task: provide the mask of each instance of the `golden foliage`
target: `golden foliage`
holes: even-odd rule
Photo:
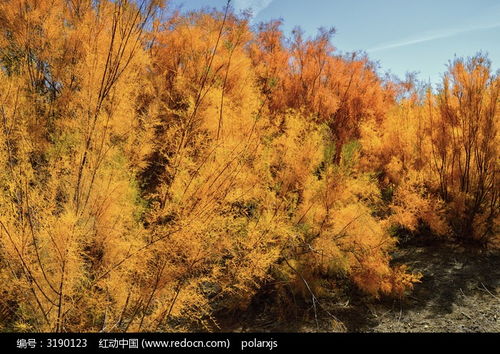
[[[498,225],[497,127],[499,82],[483,59],[454,63],[440,91],[421,99],[415,94],[396,100],[397,84],[383,82],[365,55],[337,56],[331,42],[333,30],[321,30],[313,39],[305,39],[298,28],[287,40],[276,21],[251,29],[247,17],[234,15],[231,10],[180,14],[163,9],[163,22],[155,14],[164,5],[156,1],[44,1],[18,0],[0,3],[0,292],[0,322],[2,329],[21,331],[167,331],[217,327],[217,314],[245,308],[262,286],[276,280],[313,299],[328,292],[341,278],[376,298],[385,295],[402,296],[421,278],[404,266],[392,267],[389,258],[398,241],[389,231],[395,223],[417,233],[422,222],[438,235],[470,229],[475,238],[493,239]],[[459,216],[466,223],[454,225],[450,220]]]
[[[443,235],[452,234],[460,239],[483,243],[496,243],[498,238],[498,131],[499,77],[491,73],[489,60],[480,55],[465,60],[458,59],[451,63],[448,71],[444,76],[442,85],[435,94],[429,88],[420,96],[414,91],[389,113],[382,123],[368,122],[363,125],[361,141],[365,149],[362,165],[365,170],[375,169],[382,172],[385,186],[394,190],[391,209],[394,213],[391,220],[415,232],[422,222],[435,233]]]

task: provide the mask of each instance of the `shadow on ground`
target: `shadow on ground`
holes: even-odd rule
[[[331,315],[335,316],[349,332],[500,332],[500,253],[467,249],[460,246],[445,244],[422,245],[414,244],[407,244],[393,255],[393,264],[407,264],[413,272],[420,272],[423,276],[421,281],[405,299],[381,299],[377,300],[366,297],[353,288],[346,289],[340,294],[322,299],[315,316],[311,303],[303,302],[297,304],[297,308],[289,311],[288,316],[277,316],[271,294],[264,294],[257,298],[247,311],[229,323],[223,325],[222,330],[227,331],[262,332],[327,332],[339,330],[333,323]]]

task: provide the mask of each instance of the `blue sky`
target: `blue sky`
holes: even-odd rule
[[[379,62],[382,72],[389,71],[401,77],[408,71],[417,71],[421,80],[437,83],[448,62],[456,56],[471,56],[480,51],[487,52],[495,70],[500,67],[500,0],[308,0],[233,0],[233,6],[238,10],[252,8],[254,14],[253,23],[279,18],[283,18],[285,32],[298,25],[309,35],[314,35],[319,27],[335,27],[337,32],[333,39],[334,46],[340,51],[366,50],[371,59]],[[227,0],[173,0],[174,7],[181,5],[184,10],[212,7],[222,9]]]

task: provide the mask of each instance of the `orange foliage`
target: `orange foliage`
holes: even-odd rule
[[[305,39],[299,28],[287,39],[276,20],[251,29],[248,18],[236,15],[229,10],[171,15],[158,1],[50,1],[17,0],[0,3],[0,254],[0,325],[7,330],[78,331],[163,331],[217,328],[217,313],[245,308],[263,285],[275,280],[312,299],[331,290],[334,278],[343,278],[371,296],[403,296],[421,277],[404,266],[394,267],[389,263],[398,239],[391,232],[397,224],[417,234],[423,225],[442,236],[453,233],[491,242],[498,238],[498,98],[500,83],[484,57],[453,62],[440,90],[422,95],[412,84],[383,81],[373,65],[364,54],[338,55],[331,42],[334,31],[321,29],[315,38]]]
[[[382,123],[368,122],[362,126],[362,143],[365,148],[363,163],[365,169],[374,169],[382,171],[386,187],[393,189],[393,221],[413,231],[423,222],[434,232],[441,235],[452,234],[462,240],[484,243],[498,243],[499,192],[498,183],[498,100],[500,89],[498,76],[491,73],[489,60],[480,55],[465,60],[460,58],[453,62],[444,76],[442,85],[435,94],[428,88],[423,96],[414,91],[389,113]]]

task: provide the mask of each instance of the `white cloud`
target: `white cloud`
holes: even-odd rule
[[[233,5],[236,10],[245,10],[250,8],[252,11],[254,17],[256,17],[259,13],[270,5],[273,0],[234,0]]]
[[[500,27],[500,23],[492,23],[494,24],[469,26],[470,27],[465,28],[445,29],[437,31],[428,31],[417,37],[411,37],[394,42],[385,43],[380,45],[373,48],[368,49],[367,52],[373,52],[396,48],[407,46],[424,42],[452,37],[461,34],[477,31],[492,29]]]

